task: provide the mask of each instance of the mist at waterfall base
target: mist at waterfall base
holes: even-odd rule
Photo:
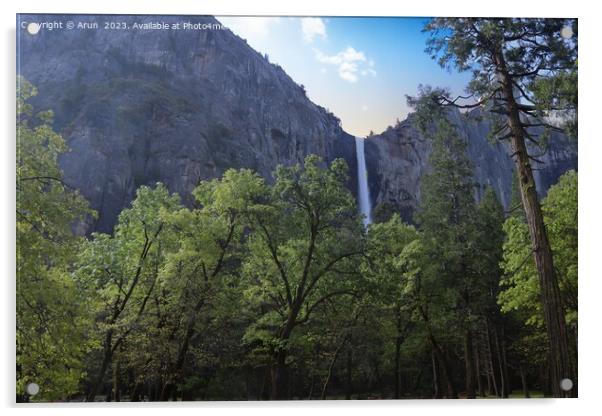
[[[371,203],[368,182],[368,176],[365,157],[364,146],[364,138],[359,137],[355,137],[357,163],[358,167],[357,171],[358,173],[358,195],[360,212],[362,213],[364,225],[367,227],[372,221],[371,212]]]

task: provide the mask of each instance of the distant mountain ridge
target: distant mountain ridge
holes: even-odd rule
[[[414,124],[414,115],[410,114],[405,120],[377,135],[371,136],[367,141],[366,147],[372,202],[373,206],[386,203],[394,207],[406,221],[411,221],[420,200],[420,179],[430,168],[428,159],[431,149],[431,142],[423,137]],[[478,108],[464,115],[457,109],[449,110],[449,118],[456,127],[459,134],[467,143],[466,153],[474,168],[474,178],[477,185],[475,195],[478,200],[487,186],[491,186],[504,206],[508,208],[510,203],[513,173],[515,169],[509,141],[490,143],[487,137],[491,126]],[[537,155],[540,162],[532,162],[537,189],[541,196],[545,195],[550,186],[556,183],[559,177],[568,170],[578,168],[577,142],[558,132],[551,132],[547,150],[533,149],[532,154]]]
[[[72,150],[60,159],[66,182],[80,190],[99,213],[98,219],[87,227],[87,231],[111,231],[120,211],[130,203],[138,186],[162,181],[173,192],[177,192],[190,204],[190,192],[200,180],[218,177],[229,167],[254,169],[268,179],[277,165],[299,163],[309,154],[317,154],[327,162],[342,156],[349,165],[349,189],[357,195],[357,166],[354,138],[342,129],[338,118],[322,107],[311,102],[302,87],[292,80],[281,67],[274,65],[229,30],[69,30],[42,31],[34,36],[19,32],[18,71],[40,90],[33,104],[39,109],[52,109],[55,114],[55,129],[63,135]],[[407,120],[367,140],[365,147],[373,206],[386,202],[393,205],[409,220],[418,203],[420,177],[427,171],[430,146],[413,128],[411,114]],[[469,156],[475,165],[477,178],[480,184],[492,184],[504,202],[509,200],[512,163],[503,145],[490,145],[486,138],[488,126],[457,117],[456,123],[469,142]],[[546,164],[538,174],[538,186],[545,190],[567,169],[576,167],[577,149],[559,135],[551,141],[555,147],[545,158]],[[209,16],[119,16],[119,20],[128,23],[177,22],[183,19],[194,24],[215,25],[219,21]],[[35,16],[31,19],[71,19],[75,16]],[[95,16],[78,15],[77,19],[84,22],[97,20]]]

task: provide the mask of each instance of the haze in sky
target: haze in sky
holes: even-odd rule
[[[419,84],[447,87],[454,93],[462,93],[470,77],[469,74],[451,73],[443,69],[424,52],[428,34],[421,31],[429,18],[385,17],[216,17],[219,21],[249,43],[258,52],[268,55],[270,62],[279,64],[294,81],[305,86],[309,98],[315,103],[327,108],[340,118],[345,131],[356,136],[367,136],[369,132],[380,133],[398,120],[403,120],[410,110],[407,106],[405,95],[416,95]]]

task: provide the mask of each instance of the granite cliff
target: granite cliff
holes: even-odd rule
[[[349,165],[349,189],[357,194],[357,166],[354,138],[342,130],[338,117],[309,100],[303,87],[291,79],[282,69],[254,50],[242,39],[226,29],[172,31],[152,29],[134,30],[69,30],[42,31],[36,35],[19,34],[18,72],[39,88],[34,104],[38,109],[53,109],[55,116],[55,129],[63,135],[72,150],[60,159],[66,182],[80,190],[99,214],[97,220],[87,225],[85,230],[110,232],[120,211],[129,204],[139,186],[160,181],[182,196],[185,203],[190,203],[190,192],[200,180],[218,177],[229,167],[254,169],[268,179],[277,165],[299,163],[310,153],[318,154],[327,162],[342,156]],[[406,120],[367,140],[365,148],[373,207],[387,202],[410,221],[420,199],[420,179],[428,169],[429,142],[415,130],[411,114]],[[488,123],[469,121],[455,111],[451,116],[468,143],[468,154],[474,165],[478,184],[492,185],[506,206],[509,201],[513,168],[508,149],[502,144],[491,145],[487,140]],[[577,148],[561,135],[555,135],[537,173],[538,188],[543,192],[567,169],[576,168]],[[185,21],[195,24],[218,24],[217,20],[207,16],[119,16],[119,20],[130,24]],[[32,20],[56,19],[69,20],[74,16],[36,16]],[[77,16],[80,21],[93,21],[93,16]]]
[[[428,160],[432,143],[422,135],[415,126],[414,115],[410,114],[405,120],[379,134],[369,137],[365,146],[370,182],[370,192],[373,208],[386,203],[400,213],[403,219],[410,222],[420,200],[420,179],[430,169]],[[475,196],[478,200],[487,186],[491,186],[504,206],[508,207],[510,202],[514,164],[508,142],[490,142],[487,137],[491,126],[486,117],[481,117],[481,110],[477,109],[463,115],[459,110],[449,110],[449,118],[456,127],[459,134],[467,143],[466,152],[473,165],[476,185]],[[559,176],[570,169],[577,169],[577,143],[562,134],[554,132],[550,134],[547,150],[532,149],[532,154],[537,156],[538,162],[532,161],[537,188],[541,197],[545,195],[550,186],[556,183]]]
[[[296,83],[278,66],[271,63],[227,29],[173,31],[149,29],[139,30],[40,31],[37,35],[21,34],[18,55],[18,72],[39,88],[39,93],[34,103],[37,108],[54,110],[55,129],[63,135],[71,149],[60,161],[67,182],[80,190],[99,214],[98,220],[87,228],[106,232],[111,230],[121,209],[129,203],[140,185],[164,182],[171,191],[181,193],[185,202],[189,202],[190,192],[201,179],[219,177],[227,168],[253,168],[268,179],[277,165],[302,162],[306,155],[312,153],[322,156],[326,162],[342,156],[350,163],[350,178],[355,178],[355,147],[353,138],[342,130],[339,119],[307,98],[304,88]],[[134,24],[186,21],[198,24],[218,24],[214,17],[194,16],[121,16],[116,20]],[[71,20],[72,16],[37,16],[30,17],[36,21],[56,19]],[[92,16],[77,16],[78,21],[94,20]],[[349,180],[349,187],[355,189],[355,179]]]

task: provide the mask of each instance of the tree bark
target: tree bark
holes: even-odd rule
[[[521,364],[519,368],[522,386],[523,394],[525,398],[530,398],[530,396],[527,381],[526,373],[524,369],[524,366]]]
[[[474,355],[472,341],[472,332],[469,327],[465,330],[464,341],[464,358],[465,362],[466,392],[466,398],[471,399],[476,399],[475,387],[474,364]]]
[[[140,402],[141,400],[140,393],[142,388],[142,384],[138,382],[136,382],[136,383],[133,390],[131,394],[131,401],[134,402]]]
[[[396,336],[395,359],[395,388],[394,399],[400,399],[401,381],[401,372],[400,355],[401,347],[403,339],[401,335]]]
[[[506,397],[508,397],[512,391],[512,385],[510,382],[510,378],[508,375],[508,359],[506,356],[506,337],[504,327],[502,323],[501,329],[500,344],[502,349],[501,354],[502,352],[502,370],[504,375],[504,379],[506,392]]]
[[[526,135],[521,122],[518,104],[514,96],[512,79],[507,68],[503,54],[501,50],[494,55],[495,63],[501,76],[501,80],[509,126],[512,134],[511,139],[519,181],[522,200],[533,248],[533,254],[538,274],[541,293],[541,298],[550,354],[551,384],[554,397],[568,397],[572,396],[571,392],[564,392],[560,387],[560,381],[565,378],[569,378],[575,382],[569,349],[564,310],[560,293],[559,285],[555,270],[551,247],[548,238],[531,165],[525,141]]]
[[[458,398],[457,393],[453,385],[451,378],[451,374],[449,364],[443,352],[432,335],[430,337],[436,357],[440,365],[442,371],[441,372],[446,389],[446,397],[449,399],[454,399]]]
[[[419,310],[426,325],[428,334],[428,339],[430,343],[441,368],[441,373],[447,392],[447,398],[458,399],[457,393],[453,385],[451,378],[451,374],[449,364],[433,333],[428,314],[423,307],[419,307]]]
[[[112,343],[112,330],[108,330],[105,336],[103,360],[101,366],[94,382],[85,400],[89,402],[94,402],[96,396],[100,387],[103,382],[104,377],[110,363],[112,359],[113,354]]]
[[[352,392],[353,392],[352,377],[352,353],[351,349],[347,349],[346,362],[346,390],[345,388],[346,394],[346,400],[351,400]]]
[[[474,352],[475,364],[475,372],[477,384],[477,390],[479,397],[484,397],[484,391],[482,381],[481,373],[480,356],[479,345],[478,340],[475,344]]]
[[[321,394],[321,399],[324,400],[326,399],[326,390],[332,376],[334,366],[339,355],[347,340],[347,336],[345,336],[340,345],[336,349],[329,366],[327,375],[324,381]]]
[[[271,400],[286,400],[288,393],[288,384],[286,363],[288,343],[291,334],[295,326],[300,307],[300,303],[295,303],[292,307],[287,321],[279,334],[279,338],[281,345],[274,353],[274,363],[271,370]]]
[[[309,392],[307,398],[308,400],[312,400],[314,388],[315,386],[315,375],[312,374],[311,378],[310,379],[310,387]]]
[[[288,382],[287,383],[286,360],[286,352],[284,348],[280,348],[276,354],[276,358],[275,363],[272,368],[271,375],[272,386],[271,395],[271,400],[285,400],[288,398],[286,397]]]
[[[268,386],[271,379],[270,376],[270,371],[271,371],[269,367],[267,367],[262,378],[262,382],[261,387],[259,394],[260,401],[261,400],[268,400],[270,396]]]
[[[433,398],[436,399],[440,399],[441,397],[440,389],[439,372],[435,353],[434,348],[432,348],[431,355],[432,366],[433,374]]]
[[[487,343],[488,353],[488,364],[491,383],[493,386],[493,391],[495,395],[499,397],[499,392],[495,374],[495,369],[493,361],[493,346],[491,340],[489,320],[487,319],[485,320],[486,326]],[[490,392],[491,394],[491,389]]]
[[[191,338],[194,334],[194,330],[195,320],[191,317],[188,321],[183,341],[179,349],[171,379],[168,379],[162,387],[160,395],[160,401],[167,401],[172,393],[175,389],[176,383],[185,362],[185,360],[189,347]],[[193,317],[199,311],[203,303],[201,300],[194,308]]]
[[[116,361],[115,359],[115,361],[113,367],[113,399],[116,403],[121,401],[121,395],[120,388],[121,390],[120,381],[120,368],[119,355]]]
[[[493,331],[497,357],[498,364],[500,376],[501,398],[507,398],[508,396],[507,385],[507,381],[505,377],[505,374],[503,366],[503,360],[499,338],[497,330],[494,325]]]

